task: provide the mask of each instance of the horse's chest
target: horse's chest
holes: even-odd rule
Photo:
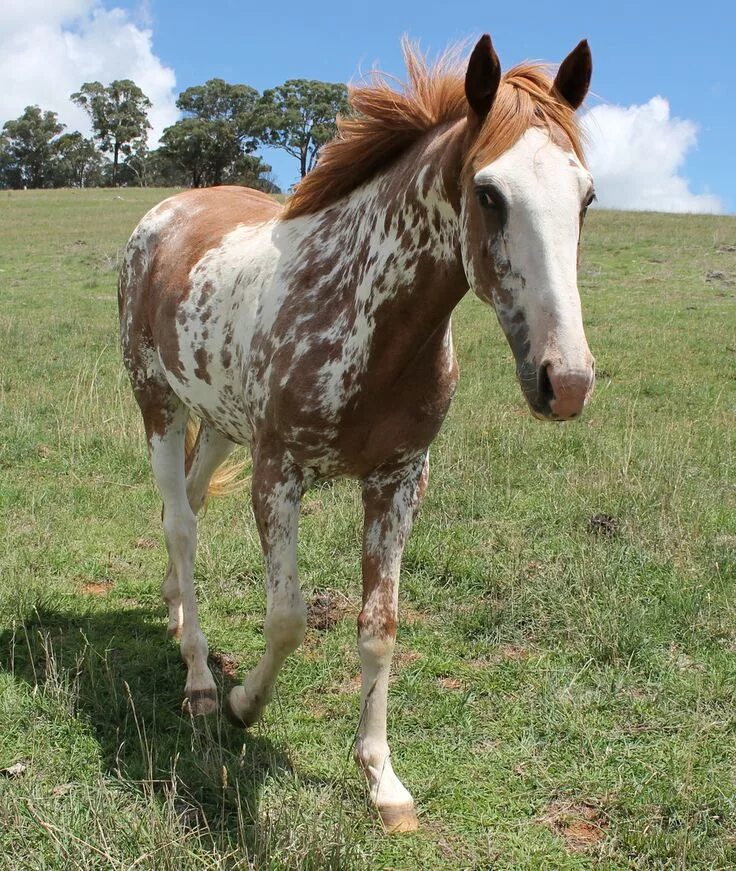
[[[307,359],[301,358],[301,365],[292,365],[270,379],[272,391],[264,421],[266,430],[278,432],[298,461],[324,475],[345,474],[361,476],[386,462],[415,455],[426,448],[436,436],[449,407],[457,381],[457,368],[451,343],[443,339],[432,353],[425,353],[402,371],[374,371],[372,356],[334,350],[310,365]]]

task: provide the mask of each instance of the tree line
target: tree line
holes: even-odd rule
[[[4,124],[0,136],[0,189],[134,185],[199,187],[222,184],[242,184],[271,192],[278,191],[269,167],[255,151],[264,144],[285,150],[298,161],[301,178],[314,166],[320,147],[336,133],[336,115],[348,112],[347,86],[312,80],[290,80],[261,94],[254,88],[216,78],[180,92],[176,104],[183,117],[164,131],[157,149],[148,147],[150,100],[131,79],[116,80],[105,86],[98,81],[84,83],[70,99],[88,113],[93,134],[88,138],[78,131],[68,132],[56,112],[29,105],[19,117]]]

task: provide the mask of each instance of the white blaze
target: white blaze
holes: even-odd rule
[[[553,142],[545,131],[532,127],[502,156],[478,172],[474,179],[476,185],[491,184],[504,195],[507,205],[506,224],[503,229],[499,253],[511,266],[507,289],[513,293],[516,305],[524,311],[529,330],[532,357],[539,366],[549,354],[559,357],[571,368],[585,368],[589,363],[589,352],[583,329],[580,301],[577,286],[577,251],[581,210],[591,183],[591,177],[572,151],[565,151]]]

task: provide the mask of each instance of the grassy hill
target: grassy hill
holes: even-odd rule
[[[434,450],[429,494],[406,552],[389,722],[395,768],[418,800],[421,828],[416,835],[384,838],[350,757],[360,697],[354,623],[360,602],[358,489],[347,481],[316,489],[305,500],[299,545],[302,582],[313,616],[305,647],[285,666],[277,698],[257,730],[239,734],[219,718],[193,722],[179,710],[185,675],[175,642],[167,641],[159,588],[166,563],[140,420],[118,357],[115,285],[120,251],[139,216],[167,193],[157,189],[0,193],[0,691],[0,868],[58,868],[731,869],[736,859],[736,218],[591,212],[586,228],[579,276],[588,336],[600,372],[596,393],[582,421],[558,426],[536,422],[525,410],[507,347],[492,313],[469,295],[456,313],[456,340],[462,375],[457,400]],[[204,627],[222,683],[244,674],[262,650],[262,560],[246,495],[213,500],[202,522],[196,573]]]

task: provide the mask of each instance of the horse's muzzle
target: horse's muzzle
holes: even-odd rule
[[[572,368],[546,361],[537,367],[527,361],[519,369],[518,374],[523,393],[534,415],[543,419],[558,421],[574,419],[581,414],[594,389],[595,377],[594,362],[591,357],[590,365],[577,368]]]

